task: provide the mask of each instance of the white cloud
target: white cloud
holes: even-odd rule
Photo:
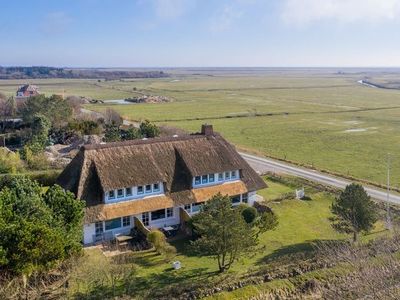
[[[393,20],[400,17],[400,0],[283,0],[285,1],[283,6],[282,17],[286,22],[292,24],[305,25],[322,20],[331,20],[344,23],[359,22],[380,22],[388,20]]]
[[[194,8],[196,4],[196,0],[153,0],[154,9],[157,16],[158,17],[162,19],[174,19],[180,17],[188,12]]]
[[[243,16],[243,12],[239,9],[233,5],[227,5],[222,8],[222,10],[217,12],[210,22],[210,27],[211,31],[218,32],[220,32],[228,30],[232,26],[235,21],[235,20],[239,19]]]

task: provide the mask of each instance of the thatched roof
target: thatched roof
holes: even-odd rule
[[[201,194],[207,194],[208,199],[211,192],[215,194],[221,189],[228,189],[229,185],[221,185],[192,190],[191,185],[193,176],[235,170],[240,170],[242,186],[236,194],[248,191],[254,191],[266,187],[265,183],[240,155],[236,152],[235,148],[220,135],[212,131],[208,126],[207,131],[190,135],[175,137],[160,138],[103,144],[84,145],[75,157],[58,178],[58,184],[74,193],[79,198],[85,200],[88,208],[102,205],[104,192],[109,190],[160,182],[164,182],[165,194],[176,205],[197,202]],[[125,205],[135,202],[139,205],[141,201],[131,201],[125,203],[115,204],[111,206]],[[220,191],[233,196],[229,191]],[[171,203],[169,199],[164,203]]]

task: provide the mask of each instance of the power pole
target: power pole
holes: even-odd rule
[[[390,213],[390,206],[389,202],[390,198],[390,155],[388,152],[387,161],[387,192],[386,211],[386,228],[391,231],[392,229],[392,225]]]

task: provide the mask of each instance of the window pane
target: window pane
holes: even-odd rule
[[[122,221],[123,223],[123,227],[131,226],[130,225],[130,216],[124,216]]]
[[[200,176],[196,176],[195,179],[195,185],[197,185],[201,184],[201,177]]]
[[[126,188],[126,196],[131,196],[132,194],[132,188]]]
[[[224,176],[223,173],[219,173],[218,175],[218,179],[219,181],[223,181],[224,180]]]
[[[105,221],[105,230],[109,230],[119,228],[121,227],[121,218],[116,218],[111,220]]]
[[[215,175],[213,174],[209,174],[209,182],[214,182],[215,180]]]
[[[153,186],[153,191],[155,192],[160,190],[160,185],[157,183],[156,182]]]
[[[232,171],[231,174],[231,178],[236,178],[236,171]]]
[[[192,212],[196,212],[200,211],[202,204],[203,203],[195,203],[193,204],[192,205]]]
[[[246,193],[244,194],[242,194],[242,202],[247,203],[248,201],[248,194]]]
[[[138,186],[137,191],[138,194],[143,194],[143,186]]]
[[[95,232],[96,236],[101,235],[103,232],[103,222],[96,222],[95,225]]]
[[[236,196],[231,197],[231,200],[233,204],[236,203],[240,203],[240,196],[238,195]]]
[[[190,212],[191,208],[191,206],[192,205],[188,204],[184,206],[184,209],[188,212]]]
[[[208,176],[207,175],[203,175],[202,178],[202,184],[209,182],[208,181]]]
[[[225,180],[230,179],[230,172],[225,172]]]
[[[151,219],[154,220],[161,219],[165,218],[165,209],[160,209],[162,210],[159,210],[151,212]]]
[[[146,191],[146,193],[151,193],[152,191],[152,186],[150,185],[146,185],[146,189],[145,187]]]
[[[142,216],[142,221],[145,226],[148,226],[149,224],[149,213],[147,212],[145,213],[143,213]]]
[[[113,190],[108,192],[109,194],[109,199],[111,199],[115,198],[115,191]]]
[[[173,217],[173,208],[167,208],[166,211],[167,218]]]
[[[118,189],[117,191],[117,195],[119,198],[124,196],[124,192],[123,189]]]

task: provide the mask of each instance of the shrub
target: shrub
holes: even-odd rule
[[[98,122],[91,120],[81,120],[79,121],[71,122],[68,124],[68,128],[83,135],[88,135],[101,134],[102,130],[102,129]]]
[[[256,208],[252,207],[246,207],[242,212],[242,216],[245,221],[247,224],[251,224],[256,218],[258,214]]]
[[[48,168],[49,167],[49,163],[46,156],[45,156],[44,152],[36,152],[32,150],[30,146],[24,146],[24,147],[21,153],[23,158],[25,161],[29,169],[34,170],[43,170]]]
[[[165,235],[160,231],[158,230],[153,230],[148,234],[147,238],[149,242],[153,245],[158,253],[161,254],[165,251],[162,250],[166,247],[167,244]]]
[[[23,162],[20,158],[20,154],[12,152],[5,148],[0,148],[0,174],[2,174],[9,173],[14,174],[23,170]]]
[[[159,127],[152,123],[148,120],[146,120],[140,124],[140,130],[142,135],[148,138],[153,138],[159,136],[161,131]]]
[[[175,247],[167,243],[164,249],[163,248],[163,252],[165,256],[165,260],[167,261],[171,261],[176,255],[177,251]]]
[[[44,194],[40,185],[26,177],[17,176],[9,179],[0,189],[0,237],[0,268],[11,273],[29,276],[35,272],[45,271],[53,267],[66,258],[80,251],[84,203],[76,199],[71,192],[67,192],[58,186],[51,186],[48,191]]]

